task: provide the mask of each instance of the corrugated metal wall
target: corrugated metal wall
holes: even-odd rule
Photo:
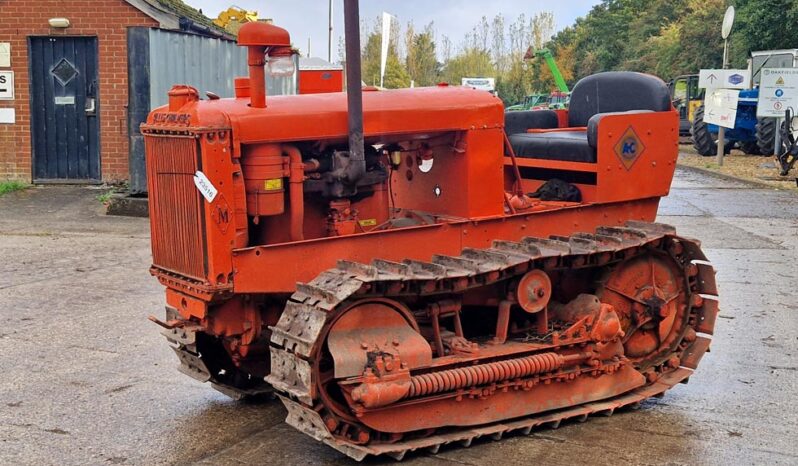
[[[188,84],[197,88],[203,96],[206,91],[211,91],[222,97],[230,97],[234,96],[233,77],[247,76],[246,48],[239,47],[233,42],[159,29],[149,29],[150,68],[150,105],[152,109],[167,103],[167,93],[174,84]]]
[[[201,96],[207,91],[213,92],[224,98],[234,96],[233,77],[248,76],[246,47],[239,47],[233,42],[152,28],[149,32],[150,62],[150,97],[151,109],[167,103],[167,93],[174,83],[188,84],[199,89]],[[296,93],[296,78],[283,78],[273,79],[267,76],[267,95],[283,95]]]
[[[248,76],[246,47],[238,47],[235,42],[178,32],[140,27],[128,28],[128,66],[129,88],[128,125],[130,144],[130,193],[136,195],[146,193],[147,186],[143,139],[139,131],[139,125],[144,121],[151,110],[167,103],[169,89],[176,84],[187,84],[198,88],[203,99],[206,91],[214,92],[223,98],[234,96],[233,78]],[[267,95],[288,95],[298,93],[298,71],[293,77],[273,79],[267,76]]]

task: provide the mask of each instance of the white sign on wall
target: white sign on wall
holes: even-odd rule
[[[735,124],[739,97],[739,91],[730,89],[709,89],[705,99],[704,122],[728,128],[734,128]]]
[[[15,108],[0,108],[0,124],[15,124]]]
[[[0,100],[14,100],[14,72],[7,70],[0,70]]]
[[[723,88],[728,89],[748,89],[751,79],[749,70],[745,69],[702,69],[699,73],[699,87],[707,89]]]
[[[9,68],[11,65],[11,48],[10,43],[6,42],[0,42],[0,68]]]
[[[798,114],[798,69],[785,68],[762,69],[761,75],[757,113],[757,117],[769,117],[784,118],[786,109],[791,108]]]

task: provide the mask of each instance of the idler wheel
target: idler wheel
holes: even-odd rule
[[[541,270],[532,270],[524,275],[519,281],[517,291],[517,300],[522,309],[528,313],[537,313],[545,309],[550,300],[552,292],[552,285],[549,276]]]

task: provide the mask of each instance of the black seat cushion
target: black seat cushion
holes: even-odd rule
[[[595,150],[588,142],[586,131],[558,131],[545,133],[514,134],[509,136],[510,142],[517,157],[591,163],[595,163],[597,159]]]
[[[550,129],[557,128],[559,124],[557,113],[550,110],[532,110],[528,111],[517,111],[505,112],[505,130],[508,135],[524,133],[529,129]]]
[[[622,112],[634,110],[667,111],[671,109],[671,102],[668,87],[662,80],[655,76],[636,72],[605,72],[589,76],[582,79],[576,84],[572,91],[569,108],[569,127],[586,127],[591,117],[599,113]]]
[[[505,117],[505,128],[517,157],[578,162],[596,163],[597,158],[596,154],[598,123],[604,114],[623,112],[632,113],[667,111],[671,109],[670,95],[667,85],[660,79],[651,75],[633,72],[605,72],[589,76],[579,81],[572,91],[569,109],[569,128],[590,127],[589,131],[563,131],[536,133],[526,133],[527,128],[549,129],[557,127],[557,114],[551,111],[508,112]]]

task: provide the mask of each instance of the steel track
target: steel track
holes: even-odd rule
[[[601,227],[594,234],[578,233],[568,237],[555,237],[551,239],[525,238],[521,242],[495,241],[493,247],[485,249],[466,249],[458,257],[434,256],[431,262],[407,261],[400,264],[375,259],[370,265],[341,261],[336,268],[325,271],[308,284],[298,284],[272,334],[271,361],[272,372],[266,379],[274,388],[288,410],[287,423],[358,461],[370,455],[388,455],[401,460],[407,452],[421,449],[435,453],[443,444],[459,443],[468,447],[474,439],[486,436],[497,439],[507,432],[518,431],[527,434],[536,426],[558,426],[562,420],[575,419],[583,420],[593,414],[611,414],[615,410],[661,394],[680,382],[685,382],[708,349],[718,311],[714,270],[701,251],[698,241],[677,236],[674,227],[656,223],[628,222],[625,227]],[[326,326],[339,310],[355,300],[374,296],[385,297],[417,296],[456,293],[498,282],[553,261],[560,267],[600,267],[616,263],[651,249],[668,252],[681,266],[688,284],[687,326],[693,329],[692,337],[680,341],[667,359],[680,361],[676,366],[664,364],[656,368],[657,377],[650,377],[647,385],[610,399],[476,427],[440,429],[429,435],[389,442],[359,442],[337,430],[336,422],[329,422],[333,414],[322,403],[313,379],[313,364],[318,355]]]

